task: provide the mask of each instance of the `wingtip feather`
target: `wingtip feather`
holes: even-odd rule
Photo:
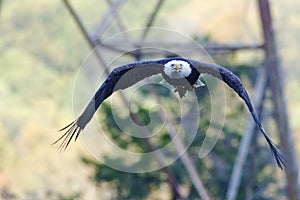
[[[59,130],[59,131],[63,131],[67,129],[67,131],[55,141],[51,144],[54,145],[61,141],[61,143],[58,148],[59,153],[60,152],[65,151],[72,139],[75,135],[75,141],[76,141],[79,135],[82,130],[82,129],[78,124],[76,119],[75,121],[74,121],[65,127]]]
[[[239,93],[239,95],[245,102],[253,118],[261,133],[262,133],[270,147],[273,155],[275,158],[277,164],[280,169],[283,170],[286,168],[286,159],[281,154],[277,148],[275,144],[270,138],[265,131],[262,125],[261,121],[258,116],[255,110],[245,89],[243,89],[243,91]]]
[[[287,168],[287,164],[286,166],[287,161],[284,157],[279,151],[275,143],[272,141],[263,128],[259,120],[256,115],[255,120],[256,122],[261,133],[262,133],[270,147],[270,148],[278,166],[281,170],[285,170],[283,169]]]
[[[287,161],[283,155],[281,154],[276,146],[270,139],[269,137],[267,140],[267,141],[271,149],[272,153],[275,158],[277,164],[280,169],[283,170],[287,168]]]

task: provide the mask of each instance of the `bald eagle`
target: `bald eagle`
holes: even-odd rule
[[[260,131],[266,140],[278,165],[282,170],[285,165],[285,160],[265,131],[259,118],[252,104],[248,94],[241,81],[237,76],[230,71],[216,64],[210,64],[183,58],[165,58],[165,59],[142,61],[135,62],[118,67],[111,72],[92,98],[81,115],[75,120],[64,128],[60,129],[60,131],[67,131],[52,144],[55,144],[62,141],[59,147],[61,150],[65,150],[74,136],[75,136],[75,142],[81,132],[89,122],[103,101],[116,91],[125,89],[144,79],[153,75],[160,74],[163,76],[164,80],[175,88],[174,92],[178,92],[180,98],[184,97],[187,91],[191,91],[202,83],[199,82],[199,77],[202,72],[213,76],[223,81],[237,93],[245,102],[250,112]]]

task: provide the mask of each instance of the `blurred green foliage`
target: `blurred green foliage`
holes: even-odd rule
[[[238,129],[234,128],[234,123],[240,123],[239,119],[245,117],[244,113],[245,109],[241,100],[227,115],[226,119],[229,123],[225,122],[225,127],[220,127],[222,130],[222,135],[213,149],[208,156],[203,159],[198,158],[198,151],[205,137],[205,133],[210,121],[210,96],[206,87],[201,87],[196,89],[196,93],[201,109],[201,118],[199,130],[190,147],[188,148],[188,152],[191,156],[199,174],[211,196],[217,199],[222,199],[226,194],[226,190],[230,177],[241,135]],[[115,199],[143,199],[150,198],[152,193],[157,190],[163,185],[168,183],[167,177],[165,173],[159,170],[145,173],[129,173],[116,170],[87,157],[82,157],[83,162],[94,168],[94,173],[90,178],[95,182],[100,185],[104,183],[109,183],[115,192]],[[266,174],[265,170],[272,160],[264,158],[268,155],[268,148],[255,146],[251,151],[250,159],[244,170],[252,173],[243,175],[240,192],[238,194],[238,199],[245,199],[249,193],[254,194],[261,199],[269,199],[263,197],[264,191],[268,189],[268,186],[273,184],[276,180],[270,174],[272,170],[268,169]],[[134,137],[130,136],[123,132],[115,122],[115,116],[111,109],[110,104],[103,103],[98,114],[102,116],[105,115],[105,120],[102,121],[103,130],[111,139],[116,145],[125,150],[138,149],[138,152],[146,152],[150,151],[149,147],[144,139]],[[197,199],[198,195],[190,180],[190,178],[179,158],[168,167],[176,178],[180,185],[185,188],[188,199]],[[166,129],[162,131],[151,140],[152,144],[158,148],[163,147],[169,143],[171,139]],[[148,110],[141,104],[139,104],[136,113],[145,124],[149,123],[149,112],[154,112]],[[246,78],[254,68],[245,65],[230,69],[237,74]],[[104,156],[103,163],[124,162],[123,159]],[[169,186],[170,198],[176,196],[170,185]],[[170,99],[170,95],[163,95],[159,98]],[[144,90],[141,90],[146,96],[150,91]],[[157,93],[164,94],[163,90]],[[238,98],[235,94],[232,98]],[[171,104],[171,101],[166,100]],[[162,88],[155,88],[158,90]]]

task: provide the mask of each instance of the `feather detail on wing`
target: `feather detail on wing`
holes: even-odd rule
[[[58,131],[66,131],[61,137],[56,140],[53,144],[55,144],[62,141],[59,147],[59,151],[64,151],[67,147],[74,136],[76,140],[81,132],[89,122],[92,118],[94,114],[104,100],[110,96],[114,92],[121,89],[125,89],[146,78],[151,76],[162,72],[163,66],[160,62],[160,60],[156,61],[143,61],[129,64],[116,68],[112,71],[104,82],[96,92],[94,96],[89,103],[81,115],[74,121],[65,127]]]
[[[223,81],[229,86],[243,99],[247,106],[251,114],[261,133],[262,133],[271,149],[272,153],[276,160],[278,166],[282,169],[287,166],[286,165],[286,161],[284,157],[282,156],[274,143],[269,137],[265,131],[259,118],[252,104],[248,94],[241,81],[237,76],[227,69],[215,64],[209,64],[196,61],[190,59],[190,63],[201,73],[206,73],[211,75]]]

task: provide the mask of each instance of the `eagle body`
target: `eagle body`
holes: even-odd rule
[[[146,78],[157,74],[161,74],[165,81],[175,88],[174,92],[178,92],[179,96],[183,98],[187,92],[192,90],[201,84],[199,77],[202,73],[211,75],[224,82],[238,94],[245,102],[247,107],[258,127],[260,131],[263,135],[271,149],[278,166],[282,169],[285,164],[285,160],[265,131],[259,118],[252,104],[248,94],[241,81],[235,74],[225,68],[215,64],[205,63],[194,60],[183,58],[163,58],[165,59],[142,61],[134,62],[116,68],[110,73],[106,79],[98,89],[80,116],[71,123],[59,131],[67,130],[64,134],[52,144],[62,141],[59,147],[60,151],[66,149],[70,142],[75,135],[75,141],[81,132],[89,122],[103,101],[114,93],[119,90],[123,90]]]
[[[172,73],[170,71],[169,74],[166,66],[162,74],[162,75],[166,82],[173,86],[175,89],[174,91],[179,93],[180,98],[184,97],[187,91],[192,91],[196,84],[199,79],[200,73],[194,66],[187,62],[187,60],[183,59],[179,59],[175,60],[171,60],[164,64],[166,65],[178,62],[179,63],[181,62],[183,70],[185,68],[186,73],[182,76],[175,76],[179,73],[175,71],[173,73],[175,77],[172,77]]]

